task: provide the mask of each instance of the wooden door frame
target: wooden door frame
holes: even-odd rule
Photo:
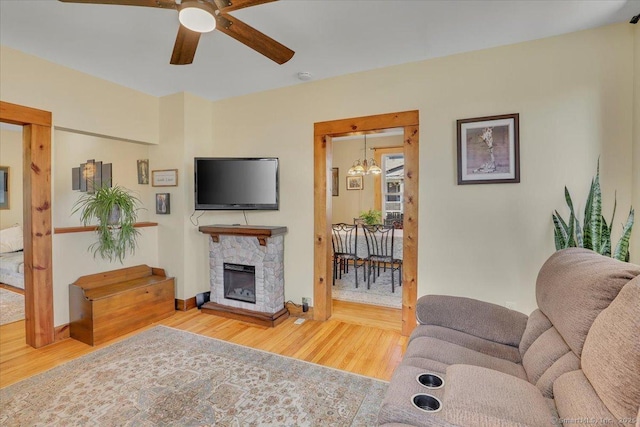
[[[26,343],[35,348],[43,347],[54,342],[52,265],[51,188],[51,140],[52,118],[51,112],[36,109],[0,101],[0,121],[22,126],[23,152],[23,223],[24,235],[28,236],[24,242],[25,321]]]
[[[417,297],[418,220],[419,158],[419,111],[412,111],[377,115],[315,123],[314,128],[314,319],[323,321],[329,319],[332,313],[332,296],[331,281],[332,269],[331,252],[332,194],[328,179],[331,175],[332,161],[332,138],[349,134],[393,128],[404,128],[404,138],[405,176],[403,240],[402,299],[402,334],[408,337],[416,325],[415,308]]]

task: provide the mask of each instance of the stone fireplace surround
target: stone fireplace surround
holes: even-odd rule
[[[199,231],[209,235],[209,258],[211,291],[210,300],[201,307],[203,312],[237,319],[268,326],[274,326],[287,318],[289,314],[284,306],[284,235],[287,227],[248,226],[212,225],[199,227]],[[224,298],[224,263],[229,263],[255,266],[256,304]]]

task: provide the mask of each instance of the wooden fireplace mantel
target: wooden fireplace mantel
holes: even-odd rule
[[[219,242],[219,235],[225,235],[251,237],[256,237],[258,240],[261,246],[266,246],[266,240],[267,238],[287,233],[287,227],[281,226],[260,226],[238,225],[223,225],[217,224],[215,225],[205,225],[199,227],[199,231],[205,234],[209,234],[214,242]]]

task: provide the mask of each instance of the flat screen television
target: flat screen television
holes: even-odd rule
[[[194,159],[195,183],[195,210],[279,210],[279,163],[278,158],[210,158],[198,157]]]

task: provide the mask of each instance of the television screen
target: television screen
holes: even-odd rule
[[[278,158],[195,158],[195,210],[279,210],[279,165]]]

